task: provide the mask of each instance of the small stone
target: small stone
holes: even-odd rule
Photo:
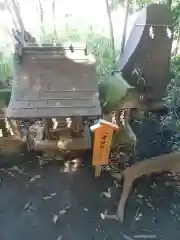
[[[59,218],[60,217],[56,214],[54,214],[53,217],[53,223],[56,224]]]
[[[105,214],[101,213],[100,215],[102,220],[105,220]]]

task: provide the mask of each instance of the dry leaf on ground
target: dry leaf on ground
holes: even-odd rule
[[[12,170],[18,172],[20,174],[27,175],[29,175],[24,172],[24,169],[21,169],[17,166],[14,166],[8,170]]]
[[[156,239],[156,235],[135,235],[134,238],[145,239]]]
[[[9,175],[13,178],[15,179],[15,175],[9,171],[7,171],[8,175]]]
[[[107,192],[102,192],[102,196],[103,195],[108,198],[111,198],[111,189],[109,187]]]
[[[56,193],[51,193],[53,194],[50,194],[41,198],[44,200],[47,200],[52,198],[57,195],[56,194]]]
[[[142,213],[139,213],[134,217],[136,221],[139,221],[142,216],[143,216]]]
[[[52,196],[46,196],[41,198],[44,200],[47,200],[52,198]]]
[[[123,237],[127,240],[135,240],[133,238],[125,234],[122,234]]]
[[[118,219],[117,215],[113,214],[107,214],[107,209],[105,212],[100,214],[101,218],[101,219],[106,220],[104,219],[118,220]]]
[[[101,219],[105,220],[105,214],[101,213],[101,215],[100,213]]]
[[[103,192],[103,195],[108,198],[111,198],[111,193],[109,192]]]
[[[52,193],[52,194],[49,195],[51,196],[56,196],[56,193]]]
[[[63,209],[65,210],[61,210],[59,211],[59,215],[65,215],[67,212],[67,210]]]
[[[55,225],[59,219],[59,215],[55,214],[53,216],[53,220],[52,220]]]
[[[24,209],[26,211],[31,210],[32,201],[30,200],[25,204]]]
[[[40,175],[36,175],[30,179],[29,182],[34,182],[36,180],[41,178],[41,176]]]
[[[67,211],[70,207],[70,205],[66,206],[64,209],[60,210],[57,214],[53,214],[53,222],[55,225],[58,220],[59,220],[60,216],[64,215],[68,212]]]
[[[118,182],[114,180],[115,187],[117,188],[121,185],[119,184],[118,183]]]
[[[56,240],[62,240],[62,236],[58,236]]]

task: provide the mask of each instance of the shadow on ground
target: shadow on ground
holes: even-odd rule
[[[99,214],[107,210],[109,214],[115,212],[120,195],[120,188],[115,186],[113,179],[108,176],[103,175],[98,179],[94,178],[92,169],[88,167],[81,167],[75,172],[62,172],[62,168],[59,163],[53,164],[47,164],[42,170],[35,161],[18,165],[18,169],[23,169],[22,173],[17,172],[17,169],[5,169],[0,172],[1,176],[0,199],[0,224],[1,228],[0,235],[0,240],[37,240],[46,240],[67,239],[88,240],[95,239],[100,240],[108,239],[119,240],[124,239],[129,240],[136,239],[134,235],[150,235],[159,239],[170,240],[168,239],[178,240],[180,235],[180,199],[177,183],[167,177],[146,178],[142,179],[135,183],[134,190],[129,199],[124,223],[122,224],[114,220],[102,220]],[[106,193],[109,187],[111,190],[111,199],[100,195],[104,190]],[[53,222],[53,214],[58,215],[59,211],[61,213],[56,223]],[[34,175],[36,178],[33,182]],[[48,200],[47,198],[52,194]],[[64,209],[68,211],[61,211]],[[128,236],[133,238],[126,238]]]

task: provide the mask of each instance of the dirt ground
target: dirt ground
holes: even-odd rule
[[[65,169],[58,163],[52,164],[47,164],[44,168],[40,168],[35,162],[20,164],[20,165],[14,169],[7,169],[1,170],[0,205],[0,224],[1,228],[0,235],[0,240],[37,240],[75,239],[82,240],[90,240],[95,239],[99,240],[110,239],[116,240],[149,239],[149,238],[136,238],[136,235],[146,235],[151,239],[178,240],[180,235],[180,194],[178,190],[178,182],[166,177],[146,178],[140,180],[135,183],[134,189],[129,199],[124,223],[122,224],[115,220],[103,220],[100,215],[106,210],[110,213],[115,213],[120,194],[120,187],[117,187],[112,178],[104,175],[98,179],[94,178],[92,169],[87,166],[85,167],[81,166],[77,171],[71,172],[64,172]],[[107,191],[110,187],[110,196],[103,196],[102,193]],[[23,169],[21,174],[18,169]]]
[[[26,156],[24,162],[20,161],[16,161],[14,156],[13,170],[9,168],[1,169],[0,176],[0,240],[68,240],[103,240],[107,239],[116,240],[154,239],[163,240],[180,240],[180,195],[179,180],[168,176],[145,177],[138,180],[135,184],[127,205],[125,213],[125,220],[123,224],[115,220],[103,220],[100,215],[106,211],[110,214],[115,213],[121,192],[121,189],[107,173],[95,180],[92,168],[88,166],[90,156],[86,156],[82,165],[75,171],[67,172],[67,169],[58,162],[46,164],[44,168],[40,168],[36,161],[27,161]],[[146,126],[145,130],[139,129],[138,135],[146,136],[146,139],[141,137],[138,145],[140,158],[153,156],[171,150],[166,146],[168,141],[162,140],[162,133],[155,130],[156,126]],[[108,187],[110,193],[103,195],[103,192],[108,192]],[[150,129],[147,134],[146,129]]]

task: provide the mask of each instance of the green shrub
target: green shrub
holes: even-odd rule
[[[174,79],[179,77],[180,75],[180,55],[176,55],[178,56],[172,56],[171,61],[171,79]]]
[[[0,81],[6,85],[9,85],[11,81],[12,77],[12,55],[10,54],[6,54],[5,52],[1,52],[3,53],[0,53]]]
[[[172,144],[173,149],[176,150],[180,150],[180,78],[179,76],[176,76],[176,78],[171,80],[167,87],[167,95],[164,99],[165,103],[168,108],[168,113],[160,119],[163,126],[165,126],[172,131],[172,136],[169,140]]]

